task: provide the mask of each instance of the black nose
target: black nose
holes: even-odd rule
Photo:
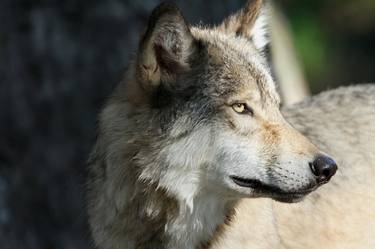
[[[325,183],[329,181],[332,176],[336,173],[337,169],[337,165],[333,159],[327,156],[319,155],[321,156],[316,157],[314,161],[310,164],[311,169],[313,173],[317,178],[318,183]]]

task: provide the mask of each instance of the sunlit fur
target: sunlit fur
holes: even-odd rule
[[[283,249],[287,248],[300,249],[351,249],[355,248],[368,249],[375,248],[375,111],[375,84],[350,87],[345,87],[323,93],[299,104],[283,109],[283,114],[289,122],[321,148],[333,155],[341,167],[331,182],[308,196],[301,202],[293,204],[284,204],[267,199],[244,199],[236,204],[236,213],[227,225],[222,225],[212,241],[210,249],[225,249],[229,248],[244,249]]]

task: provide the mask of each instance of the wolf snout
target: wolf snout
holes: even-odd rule
[[[323,155],[318,155],[312,163],[310,163],[310,167],[313,173],[316,177],[318,183],[321,184],[328,182],[335,173],[336,173],[337,169],[337,165],[335,161],[331,158],[327,156]]]

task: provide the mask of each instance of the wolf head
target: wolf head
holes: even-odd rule
[[[193,202],[195,197],[201,193],[205,193],[222,198],[257,197],[269,197],[281,201],[297,201],[333,176],[337,167],[333,160],[320,151],[306,138],[285,121],[279,110],[280,100],[272,77],[262,52],[267,44],[266,19],[266,6],[260,1],[249,1],[245,8],[224,20],[221,25],[211,28],[189,26],[177,8],[168,4],[162,4],[153,11],[146,31],[142,37],[136,59],[124,83],[119,86],[103,114],[104,133],[111,133],[108,142],[122,146],[119,151],[131,157],[132,165],[122,167],[132,167],[138,180],[163,189],[181,201]]]

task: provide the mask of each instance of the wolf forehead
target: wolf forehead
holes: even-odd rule
[[[190,31],[196,42],[200,44],[200,52],[196,53],[192,59],[191,71],[176,80],[188,87],[192,87],[197,91],[193,91],[195,94],[200,93],[211,97],[217,97],[222,100],[235,97],[246,99],[250,99],[278,105],[280,101],[279,96],[275,88],[275,84],[264,56],[248,39],[238,36],[229,35],[214,28],[206,28],[191,26]],[[189,78],[188,82],[183,79]],[[184,90],[184,85],[180,87]]]

